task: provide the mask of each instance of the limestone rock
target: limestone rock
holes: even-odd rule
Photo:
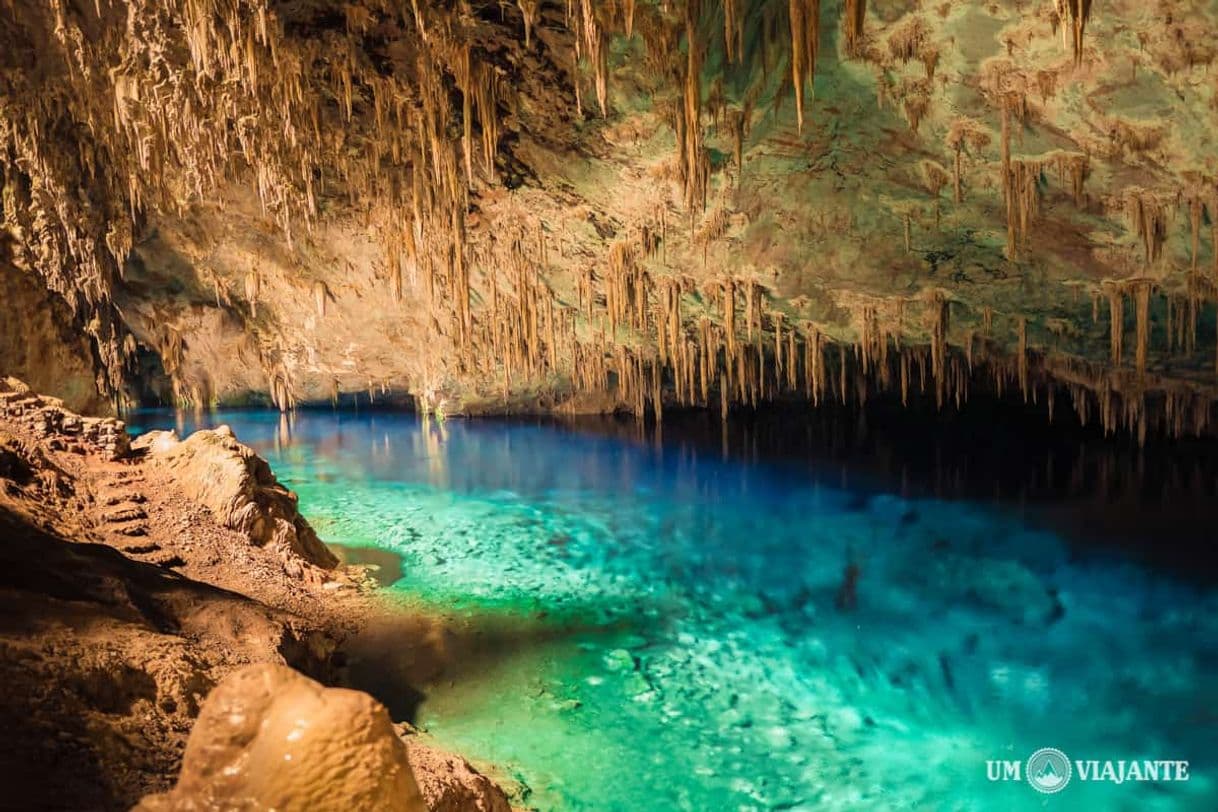
[[[227,426],[218,429],[198,431],[180,442],[172,432],[152,432],[140,438],[137,447],[148,450],[152,461],[170,471],[186,494],[207,507],[223,525],[247,535],[254,545],[270,547],[279,552],[290,575],[300,576],[308,563],[326,570],[337,566],[337,559],[325,546],[298,511],[296,494],[278,483],[267,462],[235,438]]]
[[[464,758],[432,748],[418,740],[418,736],[407,736],[405,740],[411,763],[415,768],[421,791],[430,812],[512,812],[506,794],[496,783],[469,764]]]
[[[968,601],[1001,614],[1018,623],[1044,624],[1052,621],[1061,610],[1057,597],[1050,587],[1030,569],[1018,561],[943,553],[932,557],[920,568],[918,579],[945,599],[955,601]]]
[[[136,808],[137,812],[238,809],[312,812],[316,810],[381,810],[385,812],[423,812],[427,809],[409,763],[406,748],[397,736],[385,708],[364,692],[325,687],[284,666],[256,665],[242,669],[223,680],[207,699],[189,739],[178,784],[171,792],[146,798]]]
[[[67,409],[61,399],[34,393],[23,381],[11,377],[0,379],[0,417],[6,417],[31,433],[33,437],[43,439],[52,438],[80,453],[95,453],[109,460],[120,460],[130,452],[130,440],[123,422],[112,418],[83,417]]]

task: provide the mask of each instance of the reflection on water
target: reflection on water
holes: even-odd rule
[[[1218,599],[1213,588],[1214,458],[1207,446],[1189,443],[1143,450],[1025,424],[1017,406],[968,416],[889,414],[881,403],[869,413],[773,413],[727,425],[695,417],[666,424],[662,435],[627,421],[586,423],[431,421],[396,415],[238,412],[208,416],[266,454],[325,539],[400,555],[395,591],[475,624],[512,626],[508,656],[473,657],[479,667],[431,674],[418,706],[419,721],[445,743],[505,765],[534,790],[527,803],[546,809],[1042,808],[1045,799],[1023,783],[990,783],[985,761],[1023,759],[1039,747],[1058,746],[1075,758],[1189,758],[1194,778],[1186,784],[1101,785],[1077,780],[1057,797],[1072,808],[1209,809],[1218,807],[1211,752],[1218,695]],[[371,646],[389,651],[409,643],[399,635],[380,632]],[[174,425],[172,414],[143,416],[148,425]]]

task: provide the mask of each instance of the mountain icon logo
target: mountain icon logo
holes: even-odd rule
[[[1049,794],[1060,792],[1069,782],[1072,776],[1072,768],[1068,757],[1060,750],[1053,748],[1043,748],[1033,753],[1029,758],[1026,767],[1026,777],[1032,787],[1042,793]]]

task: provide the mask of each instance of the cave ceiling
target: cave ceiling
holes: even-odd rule
[[[878,390],[961,403],[976,386],[1016,392],[1053,410],[1058,399],[1109,429],[1208,431],[1218,390],[1215,307],[1218,302],[1218,74],[1214,70],[1218,1],[918,0],[457,1],[415,0],[0,0],[0,203],[13,266],[65,299],[96,347],[99,386],[117,399],[134,399],[160,380],[166,398],[202,406],[262,394],[282,408],[357,392],[374,400],[397,392],[450,412],[552,409],[659,412],[666,406],[732,406],[782,398],[859,400]]]

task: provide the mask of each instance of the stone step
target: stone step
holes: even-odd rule
[[[141,559],[145,562],[162,568],[171,569],[185,566],[186,562],[177,554],[167,551],[162,551],[144,557]]]
[[[154,542],[146,542],[148,543],[137,544],[119,545],[117,549],[126,554],[136,556],[141,556],[160,551],[161,549],[160,545]]]
[[[130,522],[147,518],[147,513],[143,508],[136,506],[132,506],[109,511],[103,514],[103,520],[109,523],[119,523]]]
[[[116,491],[104,495],[100,497],[100,501],[103,506],[110,507],[127,503],[142,504],[146,502],[147,498],[142,493],[122,491]]]

